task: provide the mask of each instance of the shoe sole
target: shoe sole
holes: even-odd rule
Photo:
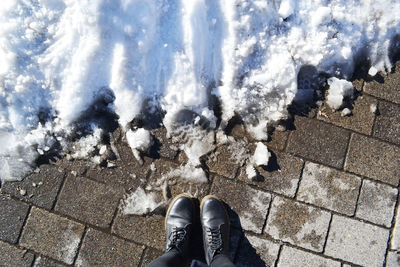
[[[174,197],[169,206],[167,210],[166,215],[164,220],[165,232],[166,230],[166,221],[168,217],[170,210],[174,203],[178,198],[184,197],[189,199],[191,203],[193,208],[194,208],[194,203],[193,205],[192,197],[189,195],[185,193],[181,193],[183,194],[180,194]]]
[[[208,199],[211,198],[218,200],[222,205],[225,212],[225,215],[227,219],[229,228],[230,230],[230,218],[224,204],[217,196],[213,195],[208,195],[204,197],[201,202],[200,207],[200,215],[203,207],[204,202]]]

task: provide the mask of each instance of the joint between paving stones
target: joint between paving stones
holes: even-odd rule
[[[391,226],[388,244],[388,251],[390,247],[390,251],[391,249],[391,242],[393,241],[392,239],[394,238],[394,234],[393,234],[395,226],[396,220],[396,215],[399,211],[400,213],[400,189],[398,186],[398,193],[395,207],[394,212],[394,216],[392,217]]]
[[[359,187],[358,194],[356,200],[356,202],[353,214],[351,217],[356,217],[356,215],[359,203],[359,199],[361,194],[361,190],[363,186],[364,182],[364,179],[361,179],[361,182]]]
[[[303,176],[303,174],[305,166],[306,160],[303,160],[302,166],[300,171],[299,178],[297,185],[297,187],[295,193],[293,197],[293,199],[297,199],[297,196],[300,186]]]
[[[263,234],[264,233],[268,218],[269,215],[271,210],[273,198],[272,194],[269,202],[269,207],[268,207],[264,222],[261,230],[261,234]]]
[[[281,244],[278,251],[277,257],[275,261],[274,267],[277,267],[280,259],[281,253],[283,249],[284,245],[282,244]]]
[[[87,228],[88,228],[85,224],[84,226],[84,230],[83,232],[77,248],[76,253],[74,257],[73,262],[71,265],[74,266],[75,264],[81,249],[82,244],[87,232]]]
[[[323,245],[321,254],[325,254],[325,250],[329,235],[330,231],[333,218],[333,214],[329,214],[331,215],[328,225],[327,234],[326,232],[325,240]]]
[[[142,267],[142,266],[144,267],[146,266],[143,266],[143,262],[147,251],[149,249],[146,245],[142,252],[141,256],[139,260],[139,262],[137,266]]]
[[[58,200],[59,196],[61,192],[64,187],[67,177],[67,174],[64,170],[63,173],[63,178],[60,186],[58,190],[54,200],[52,204],[52,206],[50,210],[50,211],[54,211],[55,209],[56,204]]]
[[[21,236],[27,222],[28,218],[30,215],[31,210],[32,206],[29,205],[28,208],[28,210],[26,215],[24,219],[24,221],[19,232],[18,237],[16,241],[16,244],[19,244]]]

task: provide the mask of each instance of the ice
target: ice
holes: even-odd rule
[[[35,165],[35,160],[57,148],[66,153],[100,162],[104,135],[109,134],[92,114],[99,114],[99,103],[107,112],[115,114],[137,158],[146,145],[137,145],[143,136],[136,136],[130,125],[131,120],[159,116],[171,136],[176,129],[176,124],[182,112],[191,112],[198,119],[183,123],[188,126],[201,121],[210,132],[222,130],[215,129],[217,121],[221,121],[220,128],[224,128],[234,116],[240,116],[253,137],[258,140],[267,140],[267,126],[287,116],[287,108],[298,94],[297,77],[301,68],[308,65],[314,68],[316,75],[341,80],[341,84],[333,82],[328,102],[335,109],[341,107],[343,97],[352,94],[344,80],[350,80],[357,62],[370,61],[369,75],[390,70],[392,66],[388,51],[393,41],[400,33],[400,2],[396,0],[361,1],[291,0],[271,1],[251,0],[178,0],[174,1],[160,0],[80,0],[14,0],[4,2],[0,7],[0,141],[6,140],[0,149],[0,180],[22,179]],[[198,138],[182,134],[182,147],[193,166],[198,166],[200,158],[211,151],[218,141],[200,142]],[[216,118],[213,98],[217,98],[221,109],[221,118]],[[179,129],[190,132],[189,127]],[[110,148],[117,154],[112,143]],[[102,131],[99,137],[96,128]]]

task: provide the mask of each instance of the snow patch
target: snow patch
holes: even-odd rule
[[[354,88],[351,82],[348,81],[343,79],[339,79],[335,77],[333,77],[328,79],[329,89],[327,99],[327,103],[332,109],[336,110],[340,109],[343,105],[343,101],[345,97],[349,97],[353,95]]]
[[[123,209],[122,207],[123,214],[127,215],[131,214],[140,215],[146,214],[154,210],[164,204],[164,201],[158,201],[155,193],[153,192],[146,193],[143,188],[139,187],[134,192],[127,196],[128,197],[124,200]]]
[[[141,151],[142,152],[147,152],[148,150],[151,146],[153,141],[151,135],[149,131],[142,128],[140,128],[134,131],[130,130],[129,129],[126,133],[126,138],[130,147],[131,147],[132,152],[136,159],[137,160],[142,163],[143,162],[140,156]]]

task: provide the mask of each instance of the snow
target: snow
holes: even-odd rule
[[[353,95],[353,92],[354,88],[351,82],[348,81],[343,79],[339,79],[335,77],[331,77],[333,78],[328,79],[329,89],[327,99],[327,103],[331,108],[335,110],[340,109],[343,105],[343,101],[345,97],[349,97]]]
[[[131,148],[132,152],[136,159],[140,162],[142,162],[142,160],[140,156],[140,152],[147,152],[150,147],[152,144],[152,139],[151,135],[149,131],[142,128],[140,128],[134,131],[130,130],[129,129],[126,133],[126,138],[128,143]]]
[[[252,160],[256,166],[260,166],[262,165],[267,166],[268,164],[269,159],[271,155],[271,154],[268,150],[268,149],[263,143],[259,142],[256,145],[256,147]]]
[[[125,215],[132,214],[140,215],[148,213],[154,210],[158,207],[165,203],[162,201],[158,201],[155,193],[151,192],[148,193],[144,191],[144,189],[140,187],[139,186],[136,190],[129,195],[127,197],[124,201],[123,208],[122,210]]]
[[[108,134],[91,115],[102,105],[102,110],[115,113],[136,158],[151,145],[147,133],[139,129],[130,130],[130,122],[147,114],[163,113],[162,122],[172,136],[182,112],[191,113],[197,118],[190,123],[206,122],[210,129],[215,130],[217,119],[213,111],[212,94],[219,99],[221,106],[221,127],[226,126],[231,118],[237,114],[241,117],[255,139],[267,140],[266,126],[287,116],[287,108],[298,93],[297,76],[302,66],[313,66],[317,73],[330,78],[329,104],[335,109],[342,107],[343,98],[352,94],[348,81],[351,77],[356,63],[367,60],[371,63],[369,75],[387,71],[392,67],[388,52],[394,37],[400,33],[400,2],[396,0],[361,1],[291,0],[271,1],[253,0],[177,1],[159,0],[146,1],[136,0],[15,0],[4,2],[0,7],[0,142],[0,180],[22,179],[34,167],[36,159],[58,147],[78,158],[92,158],[96,162],[101,162],[103,135]],[[182,137],[183,148],[193,168],[199,165],[199,158],[214,148],[216,140],[208,139],[204,142],[196,137]],[[179,130],[190,132],[188,128]]]

